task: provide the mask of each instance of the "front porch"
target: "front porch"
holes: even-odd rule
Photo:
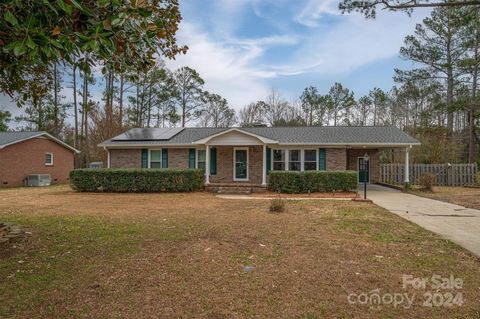
[[[210,169],[205,169],[205,188],[210,191],[217,192],[235,191],[241,193],[261,192],[267,190],[268,172],[272,170],[293,171],[351,170],[359,172],[358,177],[359,182],[375,183],[380,181],[380,155],[381,145],[330,145],[288,144],[282,145],[277,141],[258,135],[234,128],[211,136],[207,138],[196,141],[197,147],[205,149],[205,167]],[[405,162],[408,166],[410,147],[405,147]],[[385,145],[386,149],[393,146]],[[404,182],[408,183],[408,179]]]

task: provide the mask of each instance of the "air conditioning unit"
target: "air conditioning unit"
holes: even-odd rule
[[[26,182],[26,186],[32,187],[45,186],[49,186],[51,183],[51,179],[50,174],[32,174],[27,176]]]

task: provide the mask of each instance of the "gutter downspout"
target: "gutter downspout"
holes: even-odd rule
[[[110,153],[107,147],[103,146],[105,147],[103,147],[104,149],[107,153],[107,168],[110,168]]]

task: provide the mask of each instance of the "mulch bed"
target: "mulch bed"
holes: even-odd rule
[[[353,198],[351,199],[358,197],[357,193],[351,192],[326,193],[314,192],[316,193],[298,194],[293,194],[279,193],[267,191],[268,192],[257,193],[253,193],[252,196],[257,197],[286,198]]]

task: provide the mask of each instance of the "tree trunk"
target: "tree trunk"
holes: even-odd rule
[[[446,99],[447,115],[447,136],[451,138],[453,135],[453,126],[454,116],[453,112],[452,107],[454,96],[454,88],[453,67],[452,63],[451,44],[451,40],[452,39],[448,38],[446,46],[447,66],[447,95]],[[450,23],[450,18],[447,22]]]
[[[78,109],[77,100],[76,75],[76,71],[77,65],[73,63],[73,73],[72,77],[73,81],[73,96],[74,116],[74,147],[78,149]]]
[[[123,102],[124,84],[124,76],[122,73],[120,76],[120,81],[119,100],[119,128],[122,128],[123,126]]]
[[[85,167],[88,164],[89,160],[88,133],[88,115],[89,109],[88,102],[88,76],[89,76],[86,70],[86,66],[84,73],[83,84],[83,98],[82,104],[83,110],[83,141],[84,163]]]
[[[476,24],[474,48],[474,61],[475,63],[473,67],[472,78],[472,90],[471,94],[472,100],[468,112],[469,143],[468,162],[471,163],[475,162],[476,148],[476,143],[475,134],[476,136],[475,127],[475,114],[477,103],[476,98],[476,94],[478,83],[478,70],[480,61],[479,60],[480,32],[479,27],[477,21]],[[479,10],[477,9],[475,13],[475,20],[479,20],[478,19]]]
[[[53,104],[54,110],[53,114],[54,118],[54,121],[53,134],[58,137],[60,129],[59,119],[59,115],[58,94],[58,88],[59,84],[57,64],[55,61],[54,66],[54,106]]]

